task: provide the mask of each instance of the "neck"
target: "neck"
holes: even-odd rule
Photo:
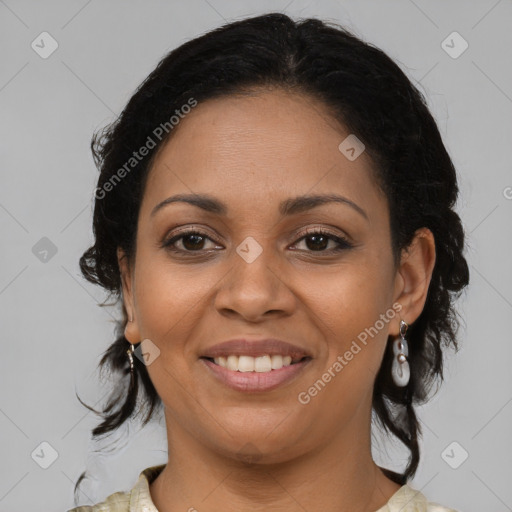
[[[363,422],[352,420],[337,437],[294,458],[281,462],[265,463],[265,456],[255,460],[240,461],[235,457],[220,453],[200,442],[189,431],[180,428],[166,413],[170,459],[163,471],[149,487],[153,501],[160,512],[169,512],[177,510],[197,510],[201,512],[211,512],[219,510],[230,512],[241,510],[251,512],[270,507],[277,512],[301,512],[320,509],[324,512],[374,512],[387,503],[389,499],[401,486],[387,478],[373,460],[371,454],[371,429],[361,429],[360,425],[370,425],[369,418],[365,417]]]

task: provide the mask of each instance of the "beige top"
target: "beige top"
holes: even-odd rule
[[[165,464],[145,468],[140,474],[137,482],[130,491],[122,492],[117,492],[107,497],[103,502],[90,506],[80,506],[67,511],[69,512],[158,512],[151,498],[149,488],[149,484],[158,476],[165,466]],[[378,509],[376,512],[458,512],[454,509],[445,507],[433,502],[429,502],[423,494],[406,484],[396,491],[384,506]]]

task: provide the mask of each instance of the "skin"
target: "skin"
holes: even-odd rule
[[[195,509],[201,512],[273,509],[277,511],[376,511],[401,487],[384,476],[371,457],[371,399],[374,382],[387,343],[397,336],[400,318],[412,325],[423,309],[435,260],[435,242],[429,229],[420,229],[396,266],[392,257],[388,202],[376,184],[371,160],[364,151],[354,162],[347,159],[337,148],[349,133],[330,116],[326,107],[312,98],[275,89],[205,101],[184,118],[155,158],[145,189],[138,221],[136,258],[134,263],[118,248],[124,303],[131,321],[126,324],[125,337],[133,344],[149,338],[161,353],[146,369],[164,405],[170,458],[163,472],[150,486],[151,497],[160,512]],[[215,379],[199,359],[205,348],[234,337],[277,337],[310,349],[313,359],[295,379],[274,390],[251,395],[230,389]],[[402,308],[306,406],[298,402],[298,394],[308,390],[365,329],[373,325],[395,303]],[[367,218],[347,204],[331,202],[284,218],[278,211],[279,202],[303,194],[334,194],[348,198],[365,211]],[[228,211],[225,217],[182,202],[168,204],[151,217],[151,210],[164,199],[178,193],[207,193],[226,204]],[[305,230],[320,227],[349,240],[354,246],[336,253],[329,250],[338,245],[331,237],[319,242],[306,236]],[[208,239],[183,238],[174,243],[181,255],[160,246],[177,233],[177,226],[200,229]],[[264,250],[251,264],[242,259],[235,249],[250,235]]]

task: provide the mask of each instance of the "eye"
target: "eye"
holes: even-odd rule
[[[336,252],[348,249],[354,246],[345,238],[320,228],[316,228],[306,232],[306,235],[300,238],[299,242],[304,241],[308,252]],[[334,247],[327,249],[329,242],[334,242]]]
[[[221,248],[205,233],[196,229],[185,230],[166,240],[162,243],[162,247],[174,252],[183,253],[199,253],[210,249]],[[316,228],[305,232],[307,233],[295,243],[305,242],[306,252],[322,252],[326,253],[337,252],[351,248],[353,245],[345,238],[320,228]],[[208,241],[213,242],[213,247],[205,247]],[[330,243],[334,244],[334,247],[328,247]],[[177,246],[181,243],[181,247]]]
[[[169,250],[177,252],[199,252],[208,249],[204,247],[206,240],[213,241],[207,234],[196,229],[194,230],[189,230],[183,231],[169,239],[164,241],[162,247],[166,248]],[[181,242],[182,248],[176,246],[176,242]]]

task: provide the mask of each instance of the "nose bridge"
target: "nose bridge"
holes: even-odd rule
[[[235,285],[239,288],[239,292],[244,292],[248,294],[259,295],[264,296],[268,294],[272,295],[278,280],[274,272],[271,268],[272,262],[276,262],[277,258],[272,252],[272,248],[260,238],[260,243],[255,238],[248,236],[236,248],[236,255],[233,253],[233,274],[232,278]]]
[[[279,274],[277,261],[278,257],[272,253],[272,248],[267,244],[261,243],[252,237],[247,237],[236,248],[232,255],[231,269],[228,273],[216,297],[216,307],[220,310],[232,310],[247,318],[255,318],[271,310],[289,311],[293,304],[293,294]]]

